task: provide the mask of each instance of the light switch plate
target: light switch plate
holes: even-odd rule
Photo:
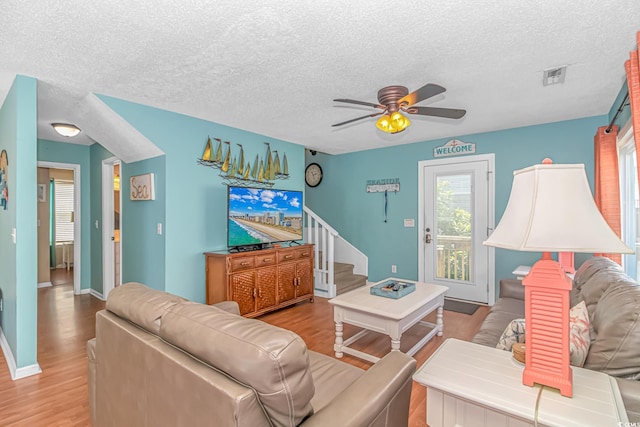
[[[404,227],[409,228],[413,227],[415,226],[415,222],[413,218],[409,218],[411,219],[404,219]]]

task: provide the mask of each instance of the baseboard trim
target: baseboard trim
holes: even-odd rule
[[[90,290],[82,290],[88,292],[81,292],[84,293],[88,293],[93,296],[103,301],[105,301],[105,300],[102,294],[98,292],[93,289],[88,289]]]
[[[44,282],[38,283],[37,287],[39,288],[52,287],[52,284],[49,280],[48,282]]]
[[[17,369],[15,360],[8,342],[1,327],[0,329],[0,347],[2,350],[5,358],[7,362],[8,367],[12,380],[16,380],[27,377],[33,375],[41,373],[42,371],[38,363]]]

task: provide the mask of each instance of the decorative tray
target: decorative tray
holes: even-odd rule
[[[393,279],[389,279],[375,285],[370,288],[370,293],[373,295],[381,296],[394,299],[398,299],[414,291],[415,291],[415,284],[414,283],[397,280]]]

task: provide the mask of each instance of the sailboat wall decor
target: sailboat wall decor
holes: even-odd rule
[[[250,161],[245,161],[244,149],[242,144],[236,144],[239,148],[238,156],[232,154],[231,143],[217,138],[208,137],[201,158],[197,159],[198,164],[218,169],[225,185],[247,186],[271,188],[276,180],[289,178],[287,155],[283,152],[282,161],[277,151],[271,151],[270,143],[266,142],[266,153],[264,157],[256,156],[252,166]]]

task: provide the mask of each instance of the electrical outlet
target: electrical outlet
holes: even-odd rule
[[[0,312],[4,311],[3,310],[3,299],[0,298]]]
[[[392,265],[391,268],[391,272],[393,273],[397,273],[397,267],[396,265]]]

